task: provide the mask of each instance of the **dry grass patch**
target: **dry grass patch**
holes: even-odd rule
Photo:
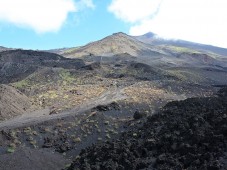
[[[55,113],[57,113],[63,110],[65,110],[82,104],[88,101],[93,98],[100,96],[102,93],[106,91],[106,88],[101,86],[87,85],[78,85],[76,86],[71,86],[55,87],[51,88],[45,92],[37,95],[33,96],[33,100],[34,102],[39,104],[43,108],[47,107],[51,107],[53,108]]]
[[[145,103],[149,104],[151,102],[155,100],[157,100],[163,96],[166,92],[165,90],[152,87],[140,86],[141,87],[130,86],[124,90],[126,95],[130,98],[127,99],[128,102],[133,103]]]

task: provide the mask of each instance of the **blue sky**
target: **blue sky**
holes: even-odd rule
[[[116,32],[124,32],[131,35],[141,35],[149,32],[153,32],[165,38],[180,39],[223,47],[227,48],[227,9],[227,4],[226,0],[139,0],[0,0],[0,46],[30,49],[49,49],[79,46],[102,38]]]
[[[29,27],[25,26],[17,26],[16,24],[7,22],[0,22],[0,46],[13,47],[19,48],[34,49],[49,49],[67,47],[71,47],[83,45],[91,41],[98,40],[115,32],[121,31],[127,33],[128,33],[130,25],[129,24],[117,19],[113,14],[107,11],[107,7],[111,1],[107,0],[104,1],[98,0],[94,1],[95,7],[94,9],[87,8],[75,13],[69,13],[67,18],[61,28],[57,32],[53,31],[43,32],[40,33]]]

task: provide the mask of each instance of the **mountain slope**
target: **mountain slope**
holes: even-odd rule
[[[0,46],[0,52],[9,50],[13,50],[11,48],[7,48],[2,46]]]
[[[63,55],[71,58],[78,57],[93,55],[98,56],[110,56],[118,54],[127,53],[131,55],[132,56],[145,55],[149,53],[150,55],[153,54],[159,54],[161,51],[148,45],[141,42],[126,34],[122,33],[117,33],[103,39],[99,41],[93,42],[81,47],[77,48],[73,48],[66,50],[65,50]]]
[[[0,52],[0,83],[8,83],[17,81],[22,79],[33,73],[38,69],[40,69],[46,67],[51,67],[49,68],[57,67],[71,69],[76,69],[81,67],[84,66],[84,62],[82,60],[78,59],[71,59],[65,58],[59,55],[51,53],[27,50],[10,50],[12,51],[8,51]]]
[[[85,45],[86,46],[64,49],[61,52],[62,55],[68,58],[76,58],[87,59],[92,60],[92,58],[96,58],[98,62],[103,62],[104,57],[111,59],[112,62],[114,62],[117,56],[123,56],[121,57],[123,60],[124,56],[128,56],[126,60],[134,60],[148,64],[152,66],[163,67],[182,67],[195,66],[202,67],[206,66],[219,67],[223,68],[227,67],[226,58],[212,52],[198,49],[194,49],[190,47],[184,46],[184,44],[180,44],[184,47],[175,46],[175,41],[160,39],[155,34],[151,33],[141,36],[137,37],[133,37],[123,33],[116,33],[112,35],[98,41]],[[193,43],[188,42],[191,46]]]
[[[10,86],[4,85],[0,85],[0,120],[3,120],[11,118],[15,116],[21,115],[25,113],[26,112],[32,111],[34,109],[28,97],[27,97],[17,90]]]
[[[174,40],[161,38],[156,35],[156,34],[150,32],[140,36],[135,36],[136,39],[142,42],[147,43],[153,45],[166,45],[182,47],[196,50],[207,53],[208,52],[216,53],[216,54],[224,56],[227,56],[227,49],[213,46],[209,45],[201,44],[187,41],[181,40]]]

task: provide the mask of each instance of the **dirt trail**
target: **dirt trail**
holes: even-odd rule
[[[114,88],[113,89],[109,89],[108,91],[103,93],[103,94],[96,98],[94,98],[87,102],[83,104],[68,111],[63,112],[58,114],[49,115],[50,111],[50,109],[49,108],[41,110],[36,111],[31,113],[22,115],[6,121],[0,123],[0,129],[8,129],[15,128],[23,126],[27,126],[32,125],[50,120],[59,119],[69,116],[71,116],[82,113],[85,111],[97,106],[98,105],[103,105],[108,104],[114,101],[125,99],[126,97],[124,94],[124,89]]]

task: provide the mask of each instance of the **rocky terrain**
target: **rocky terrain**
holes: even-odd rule
[[[10,86],[4,85],[0,85],[0,121],[6,120],[19,115],[23,115],[24,113],[33,111],[38,108],[32,105],[32,103],[28,97],[23,94],[18,90]]]
[[[20,50],[12,49],[0,52],[0,94],[0,169],[75,169],[216,169],[225,169],[226,136],[225,131],[226,89],[219,91],[221,87],[225,87],[227,83],[227,64],[226,56],[214,51],[201,50],[175,44],[148,44],[123,33],[116,33],[99,41],[80,47],[56,49],[47,51]],[[8,160],[13,160],[9,165]],[[38,162],[39,157],[43,158]],[[123,161],[118,161],[121,157]]]
[[[59,55],[51,53],[35,51],[27,50],[11,50],[7,51],[4,51],[0,53],[0,77],[1,75],[0,83],[9,83],[18,81],[22,80],[31,74],[38,70],[45,68],[60,68],[75,69],[84,66],[84,64],[82,60],[76,59],[73,60],[65,58]]]
[[[89,55],[98,56],[110,56],[118,54],[126,53],[131,55],[132,56],[145,55],[143,54],[149,53],[153,55],[156,54],[156,55],[160,55],[158,49],[141,42],[123,33],[117,33],[102,39],[102,40],[90,43],[82,47],[76,48],[72,48],[64,50],[62,54],[70,58],[80,57]]]
[[[106,142],[102,144],[98,144],[81,151],[80,155],[76,159],[69,169],[142,169],[226,169],[227,165],[227,125],[227,116],[226,112],[227,108],[227,88],[220,90],[218,96],[215,96],[207,98],[193,98],[182,101],[169,102],[163,109],[154,115],[149,117],[142,127],[134,127],[127,132],[122,134],[120,138],[116,140]]]
[[[204,46],[193,43],[190,43],[196,47],[194,48],[188,46],[183,43],[175,43],[175,41],[167,40],[162,40],[158,38],[154,34],[150,35],[150,34],[138,37],[134,37],[127,35],[123,33],[116,33],[101,40],[85,45],[85,46],[73,48],[56,50],[55,52],[64,56],[68,58],[96,58],[97,61],[101,62],[106,60],[115,56],[114,59],[120,56],[128,58],[128,60],[134,60],[132,61],[142,62],[153,66],[160,67],[213,67],[219,69],[226,69],[226,49],[218,48],[212,49],[214,48],[201,48]],[[111,59],[108,60],[111,61]]]

